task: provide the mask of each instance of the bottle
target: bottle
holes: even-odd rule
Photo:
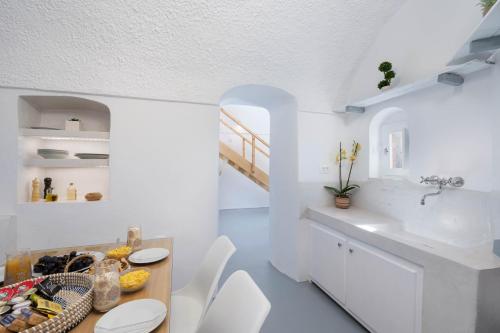
[[[31,200],[32,202],[36,202],[40,200],[40,187],[41,183],[39,179],[36,176],[32,181],[32,193]]]
[[[67,190],[67,199],[68,201],[77,200],[77,191],[76,187],[73,182],[70,182],[68,187]]]
[[[45,195],[45,201],[47,202],[51,202],[53,201],[52,196],[53,196],[52,192],[53,188],[51,187],[50,187],[45,190],[44,189]]]

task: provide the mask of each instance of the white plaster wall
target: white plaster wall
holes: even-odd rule
[[[246,208],[269,207],[269,193],[230,166],[225,161],[221,161],[220,165],[219,188],[219,209],[233,209]],[[240,105],[225,105],[223,109],[234,116],[245,125],[267,142],[270,143],[270,116],[268,111],[262,108]],[[231,130],[220,123],[220,132],[219,136],[220,140],[240,154],[242,150],[242,139]],[[256,151],[256,166],[268,173],[269,173],[269,158]],[[241,128],[221,114],[225,121],[238,128],[240,133],[244,135],[250,140],[252,139],[243,128]],[[251,145],[245,144],[247,160],[251,160]],[[257,141],[257,146],[269,152],[261,143]]]
[[[111,110],[110,173],[110,200],[106,202],[44,205],[16,203],[17,183],[16,179],[17,157],[17,99],[20,94],[45,94],[44,92],[12,89],[0,89],[0,189],[0,214],[17,214],[19,234],[19,246],[33,249],[105,242],[113,242],[118,238],[126,240],[126,227],[131,224],[142,224],[145,238],[165,235],[174,237],[174,287],[178,287],[185,283],[195,270],[217,233],[218,133],[218,107],[211,106],[95,96],[83,96],[106,104]]]
[[[267,84],[285,89],[297,97],[301,109],[330,111],[332,104],[332,95],[351,72],[355,61],[361,58],[387,20],[398,10],[405,0],[359,0],[355,1],[335,0],[320,0],[305,2],[300,0],[204,1],[111,0],[107,1],[49,1],[5,0],[0,2],[0,74],[0,85],[145,97],[155,97],[176,100],[217,103],[221,95],[230,88],[245,83]]]
[[[392,62],[397,73],[395,84],[405,84],[430,77],[438,71],[442,70],[470,35],[483,16],[476,0],[412,0],[404,3],[397,14],[388,19],[373,42],[369,50],[365,52],[350,76],[345,79],[336,96],[336,108],[341,109],[344,104],[377,94],[378,92],[377,84],[383,78],[377,67],[380,63],[387,60]]]

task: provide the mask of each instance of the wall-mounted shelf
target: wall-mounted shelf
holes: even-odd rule
[[[500,2],[497,2],[490,10],[473,32],[461,48],[457,52],[448,65],[455,65],[467,62],[473,59],[486,60],[496,53],[500,48]]]
[[[34,158],[30,159],[26,159],[23,164],[26,166],[44,168],[84,168],[105,167],[109,166],[109,159],[51,159]]]
[[[37,137],[43,139],[77,140],[88,141],[109,141],[110,136],[110,132],[90,131],[72,131],[60,130],[42,129],[20,128],[20,136],[31,137]]]
[[[449,67],[428,79],[421,80],[408,84],[396,87],[385,91],[377,95],[358,101],[348,104],[344,110],[335,111],[340,113],[347,112],[363,113],[365,108],[412,93],[441,84],[446,84],[455,86],[460,85],[464,77],[472,73],[480,71],[491,67],[491,64],[485,63],[484,61],[474,60],[461,65]]]

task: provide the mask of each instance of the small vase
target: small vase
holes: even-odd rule
[[[335,197],[335,206],[338,208],[343,209],[347,209],[350,207],[351,203],[350,197]]]

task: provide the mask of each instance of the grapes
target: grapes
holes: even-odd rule
[[[59,273],[63,273],[66,266],[70,261],[77,257],[77,251],[72,251],[69,255],[57,256],[42,256],[34,266],[34,273],[40,273],[43,275],[47,275]],[[88,267],[93,264],[93,259],[89,257],[82,257],[81,259],[77,259],[71,266],[68,272],[72,272]]]

